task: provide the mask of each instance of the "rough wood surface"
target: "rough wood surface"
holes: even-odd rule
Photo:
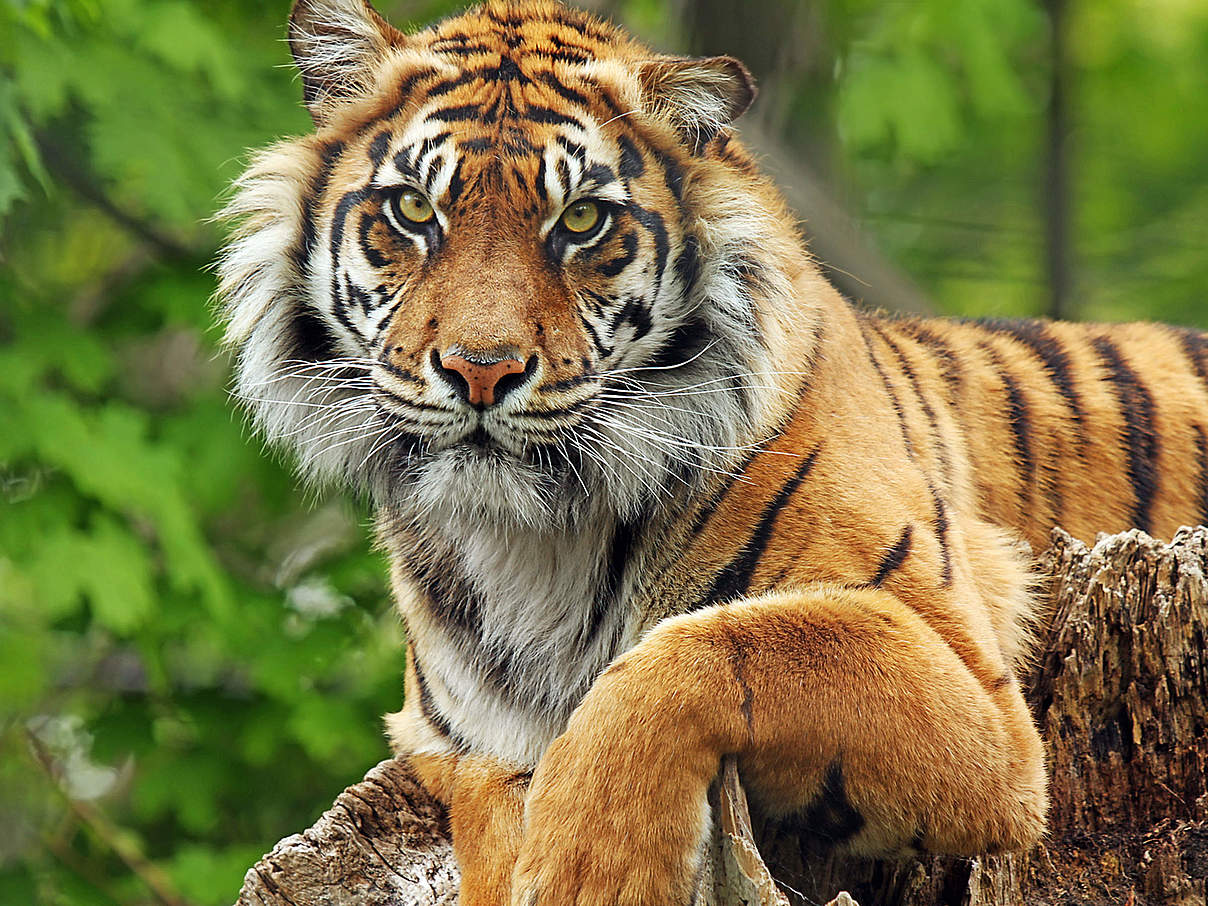
[[[1035,673],[1028,682],[1035,711],[1046,738],[1053,791],[1050,837],[1030,852],[963,860],[936,858],[890,862],[841,858],[821,853],[809,839],[777,835],[775,827],[750,818],[733,761],[725,763],[714,797],[718,824],[703,898],[718,906],[781,906],[784,902],[892,906],[981,906],[1082,904],[1096,906],[1208,906],[1208,529],[1182,530],[1169,545],[1136,531],[1103,537],[1090,549],[1059,530],[1039,562],[1048,609]],[[458,878],[442,809],[425,794],[401,762],[385,761],[343,793],[311,829],[283,840],[247,873],[239,903],[272,906],[431,906],[455,903]]]

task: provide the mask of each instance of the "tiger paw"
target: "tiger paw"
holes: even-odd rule
[[[527,801],[523,842],[513,877],[512,906],[658,906],[690,903],[711,823],[706,789],[718,770],[718,754],[689,728],[665,717],[666,709],[637,709],[616,682],[596,685],[572,718],[567,731],[552,744],[536,771]]]

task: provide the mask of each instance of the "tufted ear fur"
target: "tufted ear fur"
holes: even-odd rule
[[[305,101],[317,126],[322,125],[333,109],[343,102],[365,93],[372,84],[372,66],[391,47],[405,43],[406,37],[382,18],[368,0],[295,0],[289,20],[288,39],[292,54],[301,74]]]
[[[667,57],[648,61],[641,65],[640,76],[646,98],[652,113],[669,120],[697,153],[723,128],[744,112],[752,103],[756,94],[754,79],[743,63],[729,55],[697,58]]]

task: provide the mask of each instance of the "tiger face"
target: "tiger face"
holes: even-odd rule
[[[758,303],[781,275],[760,272],[757,249],[770,219],[748,190],[752,166],[723,128],[754,96],[749,74],[731,58],[659,58],[601,22],[551,3],[493,3],[410,36],[386,24],[364,0],[300,0],[292,16],[290,38],[318,133],[268,150],[245,173],[225,214],[240,223],[219,267],[230,340],[239,348],[238,389],[265,435],[296,450],[306,475],[366,486],[380,506],[450,519],[565,526],[602,509],[629,519],[655,496],[671,498],[757,441],[755,426],[766,422],[773,327]]]

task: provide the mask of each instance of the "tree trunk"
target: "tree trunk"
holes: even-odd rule
[[[1047,744],[1053,803],[1048,840],[1028,852],[971,859],[934,858],[893,862],[843,858],[813,851],[808,843],[750,819],[733,760],[726,761],[713,794],[718,824],[701,900],[717,906],[775,906],[786,903],[875,904],[879,906],[981,906],[1082,904],[1100,906],[1208,906],[1208,578],[1208,528],[1181,531],[1169,545],[1136,531],[1101,538],[1091,549],[1056,529],[1052,546],[1039,559],[1042,599],[1048,603],[1036,669],[1030,682],[1031,700]],[[385,761],[343,793],[311,829],[283,840],[247,874],[238,904],[274,906],[425,906],[455,903],[458,878],[443,810],[423,792],[402,762]]]

